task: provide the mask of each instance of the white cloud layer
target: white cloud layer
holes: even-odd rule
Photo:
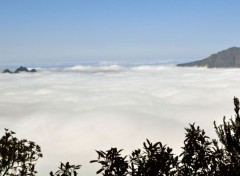
[[[96,149],[106,150],[112,147],[124,148],[127,155],[136,148],[142,148],[142,144],[147,137],[154,142],[160,141],[173,148],[175,153],[180,153],[184,138],[184,128],[190,123],[195,122],[206,130],[207,134],[212,137],[216,137],[213,127],[213,121],[221,122],[224,115],[228,117],[234,116],[232,101],[234,96],[240,97],[240,71],[236,69],[218,69],[196,68],[180,68],[169,66],[143,66],[127,67],[115,65],[104,66],[76,66],[71,68],[43,70],[35,74],[0,74],[0,126],[2,135],[6,127],[16,132],[18,137],[36,141],[42,148],[44,158],[39,160],[37,167],[40,176],[48,175],[49,171],[55,171],[60,161],[64,162],[69,161],[73,164],[81,164],[80,175],[93,176],[99,167],[97,164],[90,164],[89,161],[97,158]]]

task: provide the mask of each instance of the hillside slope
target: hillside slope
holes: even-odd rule
[[[187,67],[197,66],[199,67],[218,68],[229,68],[240,67],[240,48],[238,47],[231,47],[231,48],[221,51],[215,54],[213,54],[207,58],[200,60],[188,63],[179,64],[176,66]]]

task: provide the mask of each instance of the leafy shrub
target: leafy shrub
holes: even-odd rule
[[[176,172],[176,167],[178,163],[178,157],[174,157],[172,153],[172,149],[168,147],[167,148],[165,144],[164,147],[161,142],[158,142],[154,144],[152,143],[147,139],[147,140],[148,141],[143,143],[144,148],[143,153],[140,149],[133,151],[130,157],[130,164],[129,162],[130,168],[130,172],[129,172],[131,176],[153,176],[151,175],[158,176],[165,175],[170,176],[175,174]]]
[[[97,171],[97,175],[98,174],[102,173],[103,176],[126,176],[128,172],[128,163],[126,160],[127,156],[122,157],[121,154],[122,150],[118,150],[117,148],[110,148],[112,149],[105,151],[107,152],[100,151],[96,151],[98,155],[98,160],[93,160],[89,162],[94,163],[96,162],[102,165],[101,169]]]
[[[0,175],[3,176],[25,176],[27,175],[32,176],[36,175],[37,171],[35,170],[35,166],[36,162],[42,155],[40,146],[31,141],[29,141],[25,139],[19,140],[15,137],[14,136],[14,132],[7,129],[5,129],[5,134],[0,140]]]
[[[51,176],[77,176],[77,174],[78,174],[76,170],[80,169],[81,165],[70,165],[68,161],[66,164],[61,163],[59,169],[59,170],[54,173],[51,170],[50,175]]]

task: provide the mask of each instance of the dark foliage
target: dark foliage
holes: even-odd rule
[[[143,143],[144,147],[144,151],[142,153],[140,149],[133,151],[131,156],[130,157],[130,163],[129,161],[130,168],[129,175],[134,176],[153,176],[151,175],[158,176],[170,176],[175,175],[176,171],[177,161],[178,163],[178,157],[174,157],[172,153],[172,149],[168,147],[167,148],[165,144],[164,147],[161,142],[158,142],[154,144],[147,140],[146,144],[145,142]]]
[[[224,116],[223,120],[223,124],[217,126],[215,121],[214,124],[215,128],[220,141],[223,144],[224,150],[223,156],[224,155],[222,162],[220,166],[221,173],[223,173],[223,175],[240,175],[240,126],[239,105],[239,99],[235,97],[234,98],[234,110],[236,114],[234,119],[230,119],[227,123]]]
[[[81,165],[70,165],[68,161],[66,164],[61,163],[59,169],[59,170],[54,173],[51,170],[50,175],[51,176],[77,176],[77,174],[78,174],[76,170],[80,169]]]
[[[41,148],[33,142],[32,141],[28,141],[24,139],[20,140],[13,136],[15,133],[6,129],[5,130],[5,134],[0,140],[0,175],[3,176],[32,176],[36,175],[37,171],[35,169],[35,165],[37,160],[41,157],[42,157]]]
[[[98,174],[102,173],[103,176],[126,176],[128,172],[128,163],[126,160],[126,158],[127,156],[122,157],[121,154],[122,150],[118,150],[117,148],[110,148],[112,149],[105,151],[107,152],[100,151],[96,151],[98,155],[98,160],[93,160],[89,162],[94,163],[96,162],[102,165],[101,169],[97,171],[97,175]]]
[[[190,128],[185,128],[186,132],[184,143],[183,151],[180,156],[181,158],[180,164],[178,172],[178,175],[185,176],[196,175],[201,176],[210,175],[214,175],[216,170],[217,166],[216,162],[214,162],[214,152],[212,143],[209,139],[209,137],[205,134],[204,130],[201,130],[199,126],[195,127],[195,124],[190,124]]]

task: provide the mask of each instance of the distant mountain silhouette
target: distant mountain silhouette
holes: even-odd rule
[[[221,51],[215,54],[213,54],[207,58],[200,60],[188,63],[179,64],[176,66],[186,67],[190,67],[195,66],[199,67],[218,68],[240,68],[240,48],[238,47],[231,47],[231,48]]]
[[[22,67],[22,66],[18,68],[17,68],[14,73],[25,72],[29,72],[29,71],[26,67]]]
[[[11,73],[13,72],[8,69],[6,69],[2,72],[5,73]]]
[[[36,69],[32,69],[30,70],[25,67],[20,66],[19,68],[18,68],[13,72],[8,69],[6,69],[2,72],[5,73],[14,73],[27,72],[33,72],[31,73],[36,72],[38,71]]]
[[[37,70],[36,69],[32,69],[28,72],[37,72]]]

